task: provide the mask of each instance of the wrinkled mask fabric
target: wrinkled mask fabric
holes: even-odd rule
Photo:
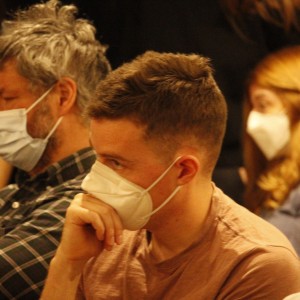
[[[36,165],[40,159],[45,149],[49,139],[52,135],[62,120],[61,116],[45,139],[31,137],[27,131],[27,113],[31,110],[47,96],[52,89],[51,87],[27,109],[23,108],[3,111],[0,112],[0,157],[14,166],[27,172],[31,171]]]
[[[82,183],[82,188],[83,190],[111,206],[117,211],[122,221],[124,228],[130,230],[137,230],[141,228],[149,221],[150,217],[170,201],[180,188],[180,186],[176,187],[169,197],[158,207],[154,210],[151,196],[148,191],[155,186],[167,173],[173,166],[177,160],[175,160],[157,179],[146,189],[143,188],[129,181],[121,176],[110,168],[98,161],[96,161],[92,167],[90,172],[84,179]]]
[[[290,123],[287,115],[283,112],[278,113],[274,114],[265,114],[255,111],[251,111],[248,118],[247,123],[247,132],[253,139],[268,160],[273,159],[278,153],[281,150],[287,145],[290,139]]]

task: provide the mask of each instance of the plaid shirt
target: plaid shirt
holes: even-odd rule
[[[54,255],[60,239],[66,210],[74,196],[82,191],[80,187],[82,178],[86,175],[95,160],[95,154],[91,148],[86,148],[52,165],[43,173],[31,178],[23,172],[18,172],[16,180],[17,184],[10,185],[0,191],[0,299],[26,299],[31,300],[38,299],[41,293],[46,276],[50,260]]]

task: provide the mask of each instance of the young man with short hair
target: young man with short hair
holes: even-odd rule
[[[148,52],[129,63],[125,64],[108,75],[98,86],[97,95],[88,107],[88,114],[91,119],[90,135],[98,159],[81,185],[88,194],[78,194],[68,210],[62,240],[52,261],[42,299],[205,299],[281,299],[290,294],[300,291],[300,267],[298,257],[287,239],[275,228],[236,203],[224,194],[211,181],[212,172],[217,161],[224,135],[227,113],[225,99],[214,81],[208,60],[203,56],[165,53]]]

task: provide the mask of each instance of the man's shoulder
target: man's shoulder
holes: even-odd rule
[[[44,192],[40,193],[38,197],[37,201],[42,201],[46,198],[64,198],[70,199],[74,197],[78,193],[84,192],[82,191],[81,186],[82,181],[89,171],[96,158],[94,151],[90,148],[84,148],[61,161],[56,166],[54,165],[48,170],[49,176],[47,180],[50,184],[44,188]]]
[[[214,270],[223,275],[215,278],[216,281],[225,282],[220,292],[220,295],[230,295],[232,299],[253,299],[260,295],[266,298],[281,299],[286,295],[300,290],[300,263],[299,259],[287,238],[276,228],[258,216],[241,206],[225,195],[217,188],[213,198],[212,210],[213,224],[208,231],[210,234],[205,237],[210,240],[209,246],[210,250],[208,263],[204,262],[202,267],[208,270],[212,268],[211,260],[214,262]],[[273,289],[274,284],[277,284],[276,289]]]
[[[227,239],[227,245],[242,251],[248,251],[254,249],[269,247],[274,248],[282,248],[294,254],[294,250],[285,235],[274,226],[260,217],[251,212],[247,209],[238,204],[218,190],[214,199],[214,203],[216,218],[218,221],[217,226],[220,234]]]
[[[38,203],[43,203],[45,204],[53,201],[64,202],[69,202],[74,198],[76,194],[81,193],[83,193],[81,186],[82,181],[85,175],[86,174],[81,174],[73,178],[68,180],[62,183],[52,186],[48,186],[45,190],[44,192],[39,195],[38,196],[35,201]]]
[[[283,299],[284,296],[300,291],[300,263],[298,258],[286,248],[271,245],[263,248],[257,248],[240,257],[234,268],[229,271],[226,280],[226,285],[224,285],[220,293],[222,295],[231,295],[231,299]]]

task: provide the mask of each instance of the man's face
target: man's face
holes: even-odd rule
[[[91,133],[91,142],[98,156],[98,160],[112,169],[124,178],[144,188],[148,188],[167,168],[169,165],[163,162],[159,155],[153,151],[150,145],[143,138],[144,129],[125,119],[117,120],[92,120],[90,129]],[[173,167],[166,175],[150,192],[153,202],[154,209],[167,198],[176,187],[176,178]]]
[[[23,108],[27,109],[41,96],[40,93],[34,93],[29,89],[30,82],[18,73],[14,61],[10,60],[5,63],[2,69],[0,69],[0,111]],[[29,134],[34,137],[44,138],[51,129],[51,125],[54,123],[50,108],[45,99],[27,114],[27,129]]]

